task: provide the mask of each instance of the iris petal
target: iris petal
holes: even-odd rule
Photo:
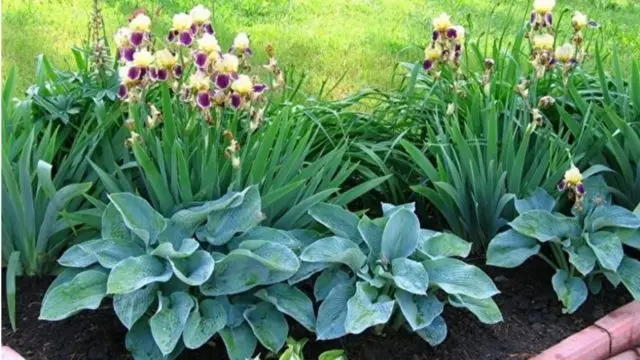
[[[206,65],[207,59],[207,54],[202,52],[198,52],[194,54],[194,60],[195,64],[198,68],[202,68]]]
[[[242,99],[240,95],[236,93],[235,93],[231,95],[231,104],[233,108],[238,109],[242,104]]]
[[[208,91],[203,91],[198,93],[197,98],[197,103],[200,108],[205,109],[209,108],[211,105],[211,99]]]
[[[126,99],[128,94],[128,88],[123,84],[122,83],[119,87],[118,92],[118,98],[122,100]]]
[[[173,73],[175,77],[179,78],[181,77],[183,73],[183,69],[182,66],[178,65],[176,65],[173,69]]]
[[[131,35],[130,40],[131,44],[132,44],[137,47],[141,45],[144,39],[144,33],[140,32],[133,32]]]
[[[203,25],[206,32],[212,35],[216,32],[215,31],[213,28],[211,23],[207,23]]]
[[[166,81],[168,78],[168,70],[166,69],[160,68],[162,69],[158,69],[157,73],[157,77],[159,81]]]
[[[423,68],[425,71],[429,71],[433,66],[433,61],[429,60],[425,60],[423,64]]]
[[[183,45],[188,46],[192,44],[193,40],[193,38],[189,31],[185,31],[185,32],[180,33],[179,38],[180,43]]]
[[[255,84],[253,87],[253,92],[258,94],[262,93],[266,90],[267,86],[264,84]]]
[[[230,75],[222,74],[217,74],[215,80],[216,86],[221,89],[225,89],[229,87],[231,80],[229,76]]]
[[[140,67],[134,66],[130,68],[129,68],[128,72],[127,76],[128,74],[129,79],[134,80],[134,81],[140,79],[142,71]]]

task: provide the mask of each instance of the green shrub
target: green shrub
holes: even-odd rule
[[[502,320],[502,315],[491,297],[499,292],[491,279],[477,267],[465,263],[455,257],[465,258],[471,250],[471,244],[451,234],[421,229],[412,204],[397,206],[383,204],[384,217],[372,220],[365,216],[361,218],[334,205],[318,204],[309,211],[310,215],[334,234],[315,241],[303,249],[300,256],[302,263],[301,268],[308,268],[308,276],[320,272],[314,283],[314,296],[320,304],[316,326],[317,339],[323,340],[340,338],[348,334],[359,334],[369,328],[376,328],[379,333],[390,322],[396,329],[403,325],[409,330],[415,332],[434,347],[446,338],[447,328],[442,313],[445,303],[469,309],[484,323],[493,324]],[[442,293],[446,295],[444,303],[438,295]]]
[[[113,193],[102,217],[101,238],[76,245],[68,249],[57,261],[66,268],[51,285],[43,300],[40,319],[61,320],[85,309],[97,309],[106,296],[112,297],[115,314],[129,330],[125,340],[126,346],[136,359],[174,358],[185,348],[199,348],[217,333],[222,337],[231,359],[246,359],[253,355],[258,341],[270,351],[277,352],[283,347],[289,330],[284,314],[289,315],[311,331],[315,325],[315,316],[311,300],[301,291],[284,283],[299,271],[301,265],[296,252],[314,238],[304,237],[305,231],[284,231],[258,226],[263,219],[260,196],[256,187],[250,187],[240,192],[231,192],[217,200],[187,206],[165,218],[143,199],[129,193]]]
[[[509,225],[511,229],[498,235],[490,242],[487,253],[487,264],[508,268],[517,267],[530,257],[536,255],[543,259],[556,270],[552,280],[553,288],[563,305],[563,313],[573,313],[586,301],[589,290],[596,294],[601,291],[603,279],[607,279],[613,286],[624,285],[635,299],[640,299],[640,262],[625,253],[625,246],[640,249],[640,207],[636,209],[635,213],[611,204],[611,198],[606,185],[601,177],[589,177],[586,171],[584,184],[579,183],[576,188],[571,190],[576,202],[572,217],[555,212],[556,200],[542,189],[536,190],[532,197],[515,201],[519,215]],[[543,247],[548,248],[552,254],[551,259],[541,251]]]

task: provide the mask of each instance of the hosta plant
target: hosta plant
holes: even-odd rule
[[[410,330],[415,332],[433,346],[441,343],[446,338],[447,328],[442,315],[444,305],[448,303],[454,306],[467,308],[484,323],[493,324],[502,320],[502,316],[492,297],[499,292],[490,278],[482,270],[459,259],[468,256],[472,245],[454,235],[421,229],[412,204],[397,206],[383,204],[384,217],[372,220],[366,216],[359,217],[335,205],[318,204],[309,211],[310,215],[333,233],[310,244],[301,252],[302,268],[310,268],[319,273],[314,285],[314,296],[320,304],[316,326],[317,338],[322,340],[339,338],[348,334],[359,334],[369,328],[375,328],[378,333],[390,322],[395,329],[405,325]]]
[[[44,320],[62,320],[84,309],[97,309],[105,297],[112,297],[114,311],[128,331],[125,339],[126,347],[136,359],[173,359],[186,348],[194,349],[202,346],[218,333],[222,339],[232,360],[244,360],[252,356],[259,342],[270,351],[277,352],[284,346],[289,330],[285,314],[297,320],[307,329],[314,330],[315,320],[312,302],[303,292],[284,283],[299,270],[300,262],[296,252],[311,240],[305,231],[288,232],[257,226],[263,219],[260,196],[255,186],[239,192],[231,192],[217,200],[183,207],[166,219],[143,199],[129,193],[113,193],[102,217],[101,238],[81,243],[68,249],[58,261],[65,268],[49,288],[42,303],[40,318]]]
[[[563,306],[563,313],[573,313],[584,303],[588,296],[589,290],[594,293],[601,291],[603,278],[607,279],[614,287],[622,283],[636,300],[640,300],[640,262],[624,252],[626,247],[640,249],[640,207],[634,212],[612,204],[602,178],[595,177],[585,180],[582,190],[584,194],[579,208],[574,207],[573,216],[566,216],[553,210],[557,208],[555,199],[545,191],[539,188],[530,198],[517,200],[515,204],[519,216],[509,224],[511,229],[496,236],[489,244],[487,255],[487,264],[508,268],[517,267],[536,254],[556,270],[552,278],[552,286]],[[543,251],[543,246],[550,251]]]

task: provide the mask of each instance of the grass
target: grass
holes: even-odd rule
[[[430,19],[444,10],[453,16],[455,20],[469,28],[471,39],[487,32],[493,39],[505,29],[517,29],[524,21],[523,17],[530,2],[521,0],[458,0],[454,2],[430,0],[219,0],[214,2],[210,0],[111,0],[102,5],[108,34],[125,24],[132,9],[142,7],[161,14],[165,24],[155,24],[158,31],[167,29],[171,14],[189,9],[199,2],[214,9],[214,24],[222,41],[228,45],[236,32],[245,31],[251,33],[255,48],[260,48],[271,41],[275,45],[282,63],[289,69],[294,69],[308,73],[307,90],[320,88],[323,81],[328,80],[330,85],[344,77],[332,95],[336,97],[364,87],[390,88],[394,65],[399,61],[420,61],[422,56],[422,48],[429,38]],[[50,55],[55,65],[69,67],[73,60],[68,47],[82,43],[87,33],[87,25],[92,4],[92,0],[3,0],[2,5],[2,59],[3,80],[11,67],[17,66],[20,89],[33,82],[35,58],[40,52]],[[628,62],[640,54],[640,3],[633,0],[559,0],[556,14],[565,9],[583,11],[603,25],[601,34],[612,50],[613,43],[620,48],[623,62]],[[567,27],[568,15],[563,20]]]

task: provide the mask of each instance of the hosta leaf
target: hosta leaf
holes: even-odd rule
[[[315,263],[307,262],[301,262],[300,267],[296,273],[292,277],[288,279],[288,284],[293,285],[309,278],[315,274],[322,271],[327,268],[334,265],[333,264],[320,262]]]
[[[279,283],[258,291],[255,295],[259,298],[275,306],[281,312],[290,316],[310,331],[314,331],[315,327],[315,317],[313,303],[304,292],[295,287],[289,286],[283,283]]]
[[[449,294],[461,294],[480,299],[488,298],[499,293],[492,280],[480,269],[472,265],[467,264],[460,260],[447,258],[436,260],[427,260],[422,263],[429,275],[429,280],[430,284],[437,286]]]
[[[308,262],[339,263],[347,265],[356,273],[366,262],[366,256],[362,252],[356,243],[344,238],[334,236],[332,237],[324,238],[317,241],[305,248],[300,256],[301,260]]]
[[[175,292],[168,297],[160,296],[158,311],[150,318],[149,323],[152,335],[162,354],[166,355],[171,353],[175,348],[181,338],[186,323],[192,308],[194,307],[194,300],[189,294],[182,292]]]
[[[105,209],[101,219],[101,235],[103,239],[112,239],[119,243],[124,243],[135,242],[144,245],[143,241],[133,234],[126,225],[121,214],[120,213],[113,203],[109,203]]]
[[[640,301],[640,261],[629,257],[625,256],[622,261],[618,269],[618,273],[621,280],[624,285],[636,301]]]
[[[347,334],[345,327],[346,311],[348,300],[355,294],[355,286],[351,284],[344,284],[334,287],[329,294],[319,307],[316,325],[317,340],[329,340],[339,338]]]
[[[272,304],[265,302],[260,302],[255,306],[250,308],[244,312],[244,317],[256,337],[264,347],[275,353],[279,352],[286,340],[289,331],[289,327],[283,314],[279,311]]]
[[[521,234],[513,230],[508,230],[497,235],[489,244],[487,250],[487,265],[497,266],[507,268],[513,268],[518,266],[525,262],[530,257],[537,254],[541,248],[537,240]]]
[[[460,294],[453,294],[449,296],[449,302],[452,306],[460,308],[466,308],[475,315],[482,323],[489,324],[495,324],[504,320],[498,307],[492,298],[480,299],[476,299]]]
[[[315,282],[314,287],[314,296],[317,301],[321,301],[325,299],[328,295],[331,290],[336,286],[342,284],[348,284],[352,283],[351,276],[341,270],[339,266],[333,266],[325,270],[319,275]]]
[[[421,295],[425,295],[428,288],[429,280],[428,274],[424,267],[421,263],[405,258],[396,258],[391,263],[391,272],[393,280],[397,287],[411,293]]]
[[[96,240],[90,240],[73,246],[66,250],[61,256],[58,260],[59,264],[66,267],[83,268],[98,262],[92,251],[87,250],[86,248],[102,240],[98,239]]]
[[[384,228],[380,227],[366,216],[365,216],[358,222],[358,230],[369,250],[368,259],[370,265],[374,265],[380,258],[381,246],[383,230]]]
[[[516,199],[514,203],[516,210],[518,214],[522,214],[528,211],[533,210],[541,210],[549,212],[552,212],[556,204],[555,199],[542,188],[537,188],[531,197],[524,199]]]
[[[87,309],[94,310],[98,308],[102,300],[106,294],[107,272],[100,269],[90,269],[77,274],[71,279],[64,282],[49,290],[43,300],[39,319],[54,321],[64,319],[82,310]]]
[[[390,261],[397,258],[407,257],[414,253],[417,246],[420,227],[417,216],[411,211],[407,209],[400,209],[391,216],[384,229],[381,244],[381,253],[383,260]]]
[[[262,240],[277,243],[285,246],[293,250],[298,250],[302,248],[301,244],[297,239],[290,235],[285,231],[277,229],[265,227],[256,227],[243,234],[235,237],[227,244],[228,248],[232,250],[239,248],[241,243],[248,240]]]
[[[413,331],[421,329],[429,325],[443,312],[444,306],[442,302],[438,300],[434,294],[424,295],[415,295],[398,289],[395,294],[395,298],[398,303],[404,317]]]
[[[415,213],[415,203],[413,202],[411,203],[403,204],[399,205],[395,205],[387,203],[382,203],[382,209],[384,218],[385,217],[390,217],[397,211],[401,209],[406,209],[414,213]]]
[[[612,227],[634,229],[640,228],[640,217],[632,212],[622,207],[613,205],[603,205],[595,207],[595,208],[589,217],[592,229],[595,231],[608,227]]]
[[[355,334],[359,334],[368,328],[376,325],[383,324],[388,322],[392,314],[395,302],[392,300],[384,300],[376,299],[378,294],[378,290],[365,282],[357,282],[355,295],[348,300],[347,305],[347,314],[345,320],[345,329],[348,333]],[[399,210],[396,215],[400,213]]]
[[[248,324],[244,323],[242,325],[232,328],[224,328],[220,333],[226,348],[230,360],[246,360],[251,358],[257,346],[257,340]]]
[[[232,251],[220,261],[216,263],[216,268],[210,279],[201,286],[202,293],[209,296],[229,295],[239,293],[260,285],[268,285],[286,280],[295,274],[300,267],[300,263],[296,255],[287,247],[279,244],[260,241],[244,241],[243,248]]]
[[[603,270],[603,274],[607,279],[614,287],[615,289],[622,281],[622,280],[620,276],[617,272],[607,271],[608,270]],[[623,257],[623,263],[625,259]]]
[[[191,286],[200,286],[210,278],[214,270],[214,261],[210,254],[204,250],[200,250],[195,252],[190,256],[186,258],[170,258],[169,261],[172,267],[174,274],[183,282]]]
[[[192,232],[205,221],[210,213],[214,211],[219,211],[237,206],[241,204],[243,200],[243,195],[240,193],[230,192],[219,199],[206,202],[200,205],[181,210],[171,216],[171,220],[190,232]]]
[[[144,255],[139,257],[124,259],[112,268],[108,278],[107,287],[108,294],[125,294],[136,290],[148,284],[155,282],[167,282],[171,277],[173,272],[170,264],[167,262],[151,255]]]
[[[624,255],[624,252],[621,241],[615,233],[613,233],[602,231],[590,234],[586,238],[588,244],[592,249],[600,264],[604,268],[612,271],[616,271]]]
[[[569,261],[582,275],[586,275],[592,272],[596,264],[597,259],[592,249],[588,245],[584,244],[574,248],[570,248],[566,249],[569,255]]]
[[[532,210],[522,214],[509,224],[512,228],[523,235],[534,238],[542,242],[552,241],[551,240],[577,236],[581,235],[581,229],[577,220],[556,215],[546,211],[540,210]]]
[[[640,230],[632,229],[621,229],[615,232],[621,240],[623,244],[640,250]]]
[[[130,329],[143,316],[149,307],[157,297],[158,285],[154,283],[145,286],[135,291],[125,294],[115,295],[113,298],[113,305],[115,313],[124,326]]]
[[[195,239],[191,238],[183,238],[178,240],[175,245],[173,242],[164,242],[158,245],[151,253],[151,255],[166,258],[185,258],[191,256],[199,247],[199,243]]]
[[[214,245],[224,245],[236,234],[245,232],[259,224],[263,218],[261,211],[261,201],[259,192],[256,186],[252,186],[240,193],[242,196],[242,203],[232,208],[213,211],[209,213],[206,228],[205,237],[207,241]]]
[[[248,309],[251,306],[255,304],[258,300],[257,298],[245,296],[239,296],[233,298],[234,302],[232,304],[229,300],[227,296],[221,296],[216,298],[216,299],[220,301],[224,308],[227,315],[226,324],[226,328],[234,328],[241,325],[245,322],[243,315],[244,311]]]
[[[323,203],[320,203],[313,206],[308,212],[310,216],[323,225],[336,235],[350,240],[359,244],[362,240],[358,231],[358,224],[359,220],[356,215],[336,205]]]
[[[552,278],[552,286],[563,306],[563,313],[574,313],[586,299],[588,295],[588,289],[584,281],[578,277],[570,277],[566,271],[558,269]]]
[[[148,320],[146,317],[137,321],[126,334],[125,339],[125,347],[133,356],[134,360],[162,360],[176,358],[172,355],[178,355],[182,349],[182,346],[177,346],[173,353],[174,354],[167,356],[163,355],[156,343],[152,335]]]
[[[296,239],[300,243],[301,249],[306,247],[312,243],[323,237],[318,232],[310,230],[304,229],[295,229],[287,231],[287,234]]]
[[[225,327],[227,322],[227,315],[225,307],[221,301],[217,299],[206,299],[199,303],[196,303],[186,322],[183,334],[183,341],[186,347],[190,349],[195,349],[199,348],[209,341],[214,335]]]
[[[424,340],[434,347],[442,343],[446,339],[447,333],[447,328],[446,324],[444,320],[441,316],[439,316],[433,320],[430,325],[421,329],[415,332]]]
[[[162,215],[155,211],[151,205],[146,200],[129,193],[117,193],[108,195],[111,201],[120,213],[128,229],[129,229],[144,241],[146,245],[155,244],[158,235],[167,227],[167,221]]]
[[[418,250],[425,255],[432,259],[437,259],[449,257],[467,257],[471,250],[472,244],[453,234],[447,233],[440,233],[430,237],[425,241],[419,241]]]

